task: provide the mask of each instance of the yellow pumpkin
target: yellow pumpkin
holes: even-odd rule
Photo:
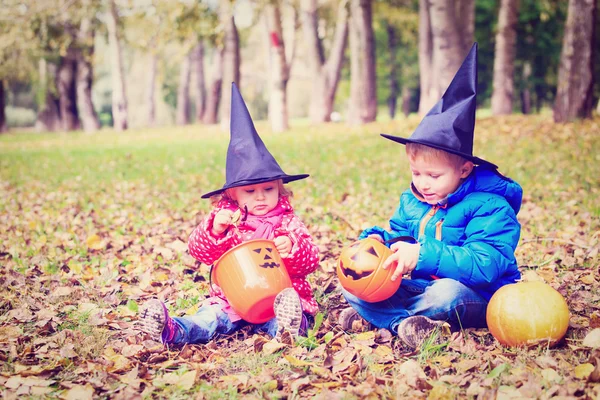
[[[489,330],[496,339],[503,345],[516,347],[540,344],[546,344],[552,346],[559,342],[567,332],[570,314],[566,301],[560,293],[544,282],[538,281],[531,281],[506,285],[500,288],[492,297],[487,307],[486,318]]]
[[[395,281],[391,281],[390,277],[393,273],[393,269],[384,270],[380,267],[390,254],[391,256],[391,250],[377,240],[371,238],[367,238],[356,242],[343,249],[337,264],[337,275],[342,287],[352,294],[363,300],[370,302],[376,302],[384,300],[393,295],[399,288],[401,281],[400,277]]]

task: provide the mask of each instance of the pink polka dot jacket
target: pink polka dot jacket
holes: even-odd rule
[[[274,236],[287,236],[291,239],[293,246],[287,257],[283,260],[292,282],[293,287],[299,295],[303,306],[303,311],[313,315],[317,312],[318,306],[313,296],[311,287],[305,277],[316,270],[319,265],[319,257],[318,248],[314,243],[306,227],[294,213],[293,209],[287,197],[280,197],[278,206],[282,206],[284,211],[281,223],[274,227]],[[214,236],[212,232],[213,221],[217,212],[224,208],[234,211],[239,208],[236,203],[223,198],[190,236],[188,242],[189,253],[196,259],[205,264],[211,265],[228,250],[241,243],[252,239],[255,230],[247,224],[241,223],[235,228],[226,230],[222,235]],[[217,287],[216,292],[211,291],[211,295],[223,295]]]

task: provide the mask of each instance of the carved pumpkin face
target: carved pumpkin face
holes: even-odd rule
[[[338,261],[337,270],[337,275],[341,284],[347,291],[363,300],[370,302],[376,302],[384,300],[388,298],[396,292],[400,284],[401,278],[391,282],[392,269],[383,270],[381,267],[382,263],[391,255],[391,250],[377,240],[371,238],[367,238],[356,242],[345,248],[342,252]]]
[[[273,247],[266,246],[262,247],[253,248],[251,251],[257,255],[254,255],[256,263],[259,267],[266,268],[279,268],[280,264],[274,261],[273,252]]]

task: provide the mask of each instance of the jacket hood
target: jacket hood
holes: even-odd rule
[[[484,166],[476,166],[460,187],[455,192],[448,196],[448,204],[453,205],[463,200],[466,195],[475,192],[479,192],[492,193],[504,197],[517,215],[520,209],[522,201],[523,191],[521,187],[518,183],[511,179],[502,175],[495,169],[488,168]]]

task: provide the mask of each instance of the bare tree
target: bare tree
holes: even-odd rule
[[[265,13],[269,44],[270,72],[269,118],[273,132],[282,132],[289,129],[287,103],[287,84],[289,80],[290,70],[293,61],[291,58],[289,64],[286,58],[286,51],[281,18],[281,8],[279,0],[273,0],[266,7]],[[292,44],[292,48],[295,49],[295,40]],[[295,30],[296,21],[294,21],[294,32]],[[296,14],[294,14],[294,20],[296,20]],[[294,53],[292,50],[292,59]]]
[[[351,65],[351,77],[350,100],[348,119],[349,124],[360,124],[375,121],[377,112],[375,57],[375,43],[372,22],[372,7],[371,0],[351,0],[350,37]]]
[[[191,53],[189,53],[184,56],[183,62],[181,64],[179,78],[179,82],[177,94],[176,119],[176,125],[187,125],[190,121],[190,106],[189,91],[191,71]]]
[[[192,57],[193,70],[196,78],[195,95],[195,111],[196,121],[202,121],[203,119],[206,108],[206,97],[207,97],[205,80],[204,65],[204,44],[201,38],[193,51],[193,59]]]
[[[333,108],[335,96],[340,77],[342,64],[344,59],[344,52],[348,39],[348,13],[346,0],[341,1],[338,8],[335,31],[329,58],[326,58],[319,32],[319,28],[317,8],[318,0],[301,0],[301,18],[305,43],[307,50],[307,59],[312,79],[311,103],[309,112],[312,123],[329,122]]]
[[[221,90],[220,123],[222,131],[228,131],[230,122],[231,83],[234,82],[240,87],[240,49],[239,36],[232,12],[231,5],[228,1],[219,3],[221,7],[220,16],[221,20],[224,26],[224,30],[223,69],[223,80],[226,84],[222,85]]]
[[[558,86],[553,110],[554,122],[566,122],[578,118],[590,118],[593,107],[593,86],[594,82],[593,71],[593,58],[594,30],[597,2],[593,0],[569,0],[567,21],[565,27],[558,78]]]
[[[112,92],[112,111],[114,128],[118,131],[126,130],[128,127],[128,109],[124,77],[123,62],[121,51],[121,47],[119,39],[119,34],[117,26],[118,16],[117,8],[114,0],[109,0],[108,5],[109,9],[107,15],[107,26],[109,42],[109,49],[111,56]]]
[[[494,62],[493,92],[491,101],[492,111],[494,115],[502,115],[511,114],[513,109],[514,73],[514,62],[516,50],[516,25],[518,21],[518,14],[519,0],[501,0],[498,21],[498,30],[496,34],[495,56]]]

